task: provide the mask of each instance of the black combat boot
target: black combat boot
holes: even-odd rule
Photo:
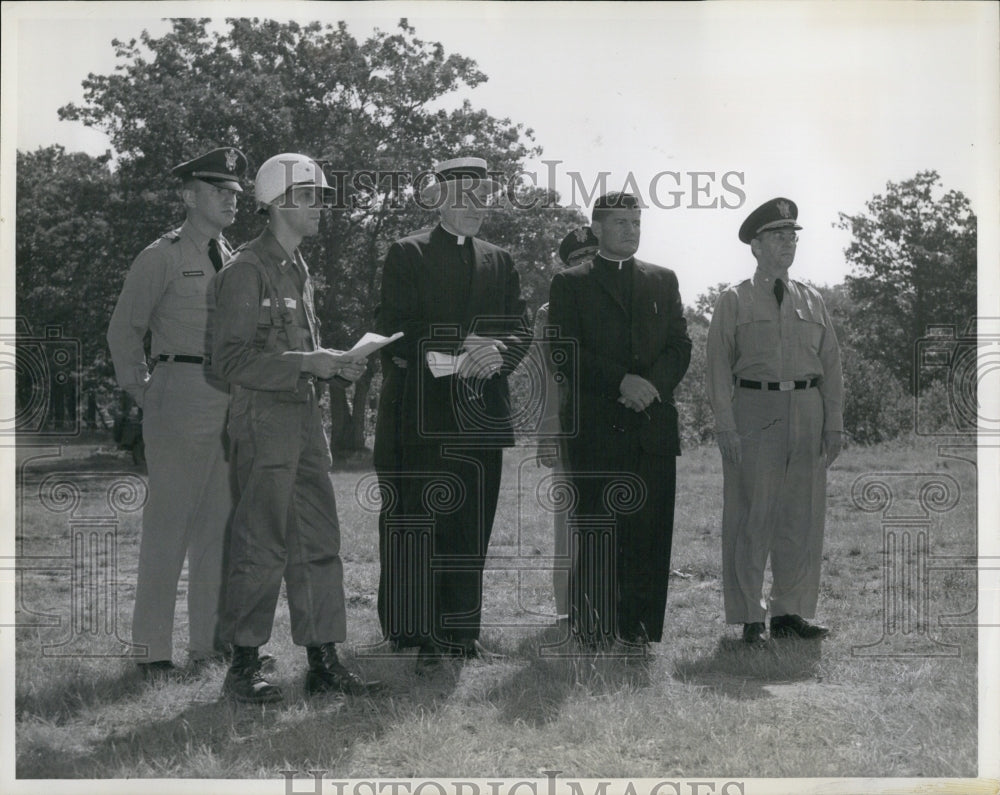
[[[311,694],[335,691],[353,695],[361,695],[367,693],[369,688],[361,678],[344,667],[338,659],[335,644],[331,642],[307,647],[307,653],[309,668],[306,679],[306,693]]]
[[[256,647],[234,646],[231,665],[227,673],[223,687],[223,693],[240,702],[253,703],[272,703],[282,700],[282,694],[280,689],[266,681],[261,672],[261,664]]]

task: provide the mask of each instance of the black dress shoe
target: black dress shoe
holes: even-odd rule
[[[829,629],[825,627],[807,621],[798,615],[792,614],[788,615],[772,617],[770,627],[772,637],[778,638],[797,637],[803,639],[816,639],[824,637],[829,634]]]
[[[490,650],[485,647],[477,640],[466,640],[456,647],[452,647],[450,652],[453,656],[457,656],[467,660],[473,660],[492,661],[503,659],[504,655]]]
[[[742,636],[744,644],[759,645],[765,643],[765,624],[761,622],[744,623]]]
[[[137,667],[143,676],[148,681],[153,681],[167,678],[174,672],[175,668],[171,660],[159,660],[146,663],[138,663]]]
[[[426,643],[420,645],[417,657],[415,672],[418,675],[430,675],[437,671],[441,666],[444,660],[444,652],[440,647],[433,643]]]

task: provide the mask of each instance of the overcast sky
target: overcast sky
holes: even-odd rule
[[[996,16],[991,4],[729,3],[690,4],[402,3],[221,3],[19,4],[15,56],[3,55],[17,66],[15,109],[5,99],[4,116],[15,124],[17,149],[29,149],[54,143],[100,155],[111,145],[102,133],[56,118],[58,106],[83,99],[81,82],[89,72],[108,74],[116,65],[110,39],[136,37],[144,28],[158,36],[168,29],[167,16],[265,16],[282,19],[344,21],[359,40],[376,27],[391,31],[405,15],[420,37],[475,59],[490,80],[480,87],[448,98],[449,105],[468,98],[473,105],[531,127],[545,159],[559,164],[529,163],[540,184],[557,188],[566,202],[573,198],[571,171],[591,190],[600,172],[609,172],[607,188],[637,187],[648,203],[639,257],[677,270],[686,304],[712,284],[740,279],[754,269],[748,248],[737,241],[736,230],[751,208],[780,194],[798,202],[803,233],[794,270],[801,279],[838,284],[848,270],[842,254],[849,236],[833,228],[838,212],[856,213],[890,181],[904,180],[921,170],[937,169],[946,188],[966,192],[981,215],[985,201],[995,201],[997,106]],[[258,163],[272,153],[254,153]]]

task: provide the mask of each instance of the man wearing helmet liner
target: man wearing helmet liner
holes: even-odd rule
[[[222,629],[233,646],[233,660],[224,684],[224,692],[238,700],[261,703],[280,700],[282,691],[262,677],[257,649],[269,639],[282,577],[286,584],[293,642],[306,647],[309,667],[305,685],[308,693],[339,691],[359,695],[367,686],[339,662],[334,644],[346,638],[346,616],[336,503],[328,473],[331,461],[318,406],[315,382],[337,376],[353,383],[365,370],[364,361],[354,361],[339,352],[321,348],[309,274],[298,247],[303,238],[317,234],[322,207],[331,190],[319,165],[301,154],[278,154],[261,165],[254,185],[259,212],[268,214],[268,223],[261,235],[239,250],[214,280],[213,367],[232,385],[229,430],[240,496],[233,518]]]

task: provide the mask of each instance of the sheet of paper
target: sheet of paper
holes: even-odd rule
[[[464,352],[457,357],[453,355],[439,352],[429,351],[426,355],[426,360],[432,374],[436,378],[453,375],[457,374],[458,370],[465,358],[468,354]]]
[[[371,332],[365,333],[347,353],[361,357],[365,357],[375,352],[386,345],[402,337],[404,332],[400,331],[388,337]]]

